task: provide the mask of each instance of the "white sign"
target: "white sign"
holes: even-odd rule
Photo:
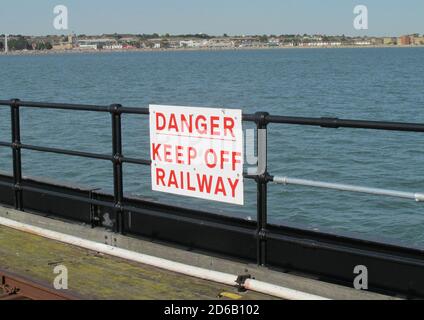
[[[242,110],[150,105],[150,146],[152,164],[151,168],[152,190],[157,191],[241,205],[244,205],[243,154]]]

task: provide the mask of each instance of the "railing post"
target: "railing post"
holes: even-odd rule
[[[123,233],[124,228],[123,201],[124,198],[123,185],[122,144],[121,111],[122,106],[118,104],[110,105],[110,111],[112,118],[112,144],[113,166],[114,188],[114,192],[115,214],[116,220],[114,228],[116,233],[117,232]]]
[[[13,164],[14,193],[15,207],[16,209],[22,211],[23,209],[22,180],[22,173],[21,150],[20,120],[19,99],[12,99],[10,104],[11,110],[11,134],[12,142]]]
[[[257,188],[257,263],[261,266],[266,266],[267,260],[267,226],[268,222],[267,211],[267,185],[269,181],[269,176],[267,168],[267,116],[270,114],[263,112],[258,112],[256,115],[257,137],[257,145],[258,169],[256,178]]]

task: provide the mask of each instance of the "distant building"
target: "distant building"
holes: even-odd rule
[[[235,46],[234,40],[233,42],[232,40],[225,38],[215,38],[208,40],[208,41],[206,45],[207,47],[212,48],[234,48]]]
[[[383,39],[383,44],[386,45],[396,45],[397,43],[397,42],[396,38],[390,37],[386,37],[384,38]]]
[[[370,40],[373,45],[383,45],[384,43],[384,39],[382,38],[374,38],[370,39]]]
[[[189,40],[183,40],[179,41],[179,47],[193,48],[197,48],[201,46],[202,46],[203,41]]]
[[[404,36],[402,36],[398,38],[398,43],[396,44],[403,46],[411,45],[411,37],[406,35]]]
[[[106,49],[122,49],[122,45],[118,44],[117,40],[113,39],[106,39],[100,38],[102,39],[86,39],[78,40],[78,48],[84,50],[97,50],[105,48]]]
[[[135,43],[139,42],[139,39],[136,37],[124,37],[119,39],[119,41],[122,43]]]
[[[54,50],[60,51],[63,50],[72,50],[75,44],[74,38],[75,39],[74,35],[72,35],[72,34],[67,37],[66,41],[62,41],[55,43],[53,43],[52,48]]]
[[[95,44],[79,43],[78,48],[82,50],[98,50],[98,46],[99,45]]]
[[[268,45],[272,47],[275,47],[280,45],[280,39],[278,38],[269,38],[268,41]]]
[[[330,42],[320,41],[316,41],[314,42],[305,42],[299,43],[299,46],[302,47],[337,47],[342,45],[342,43],[340,42]]]
[[[356,41],[353,43],[357,46],[367,46],[371,45],[371,42],[369,41]]]
[[[55,50],[59,51],[64,50],[69,50],[73,49],[73,47],[72,43],[61,43],[57,44],[53,44],[52,49]]]
[[[119,44],[112,44],[110,45],[103,45],[103,47],[101,48],[108,50],[119,50],[123,49],[123,45]]]
[[[422,37],[413,37],[411,42],[412,42],[413,45],[424,45],[424,36],[420,36]]]
[[[259,46],[261,45],[260,41],[255,37],[251,37],[244,36],[240,37],[232,37],[231,40],[235,48],[236,47],[241,48],[245,48]],[[206,43],[204,44],[206,47],[209,43],[207,40]]]

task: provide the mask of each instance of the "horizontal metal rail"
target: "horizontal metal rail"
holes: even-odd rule
[[[139,159],[124,157],[122,157],[121,161],[124,163],[136,164],[146,166],[150,166],[152,161],[151,160]]]
[[[264,117],[263,121],[268,124],[289,124],[296,125],[317,126],[325,128],[342,128],[365,129],[412,132],[424,132],[424,124],[418,123],[389,122],[379,121],[353,120],[348,119],[330,118],[293,117],[287,116],[279,116],[269,115]],[[244,115],[243,119],[247,121],[254,121],[258,117],[254,114],[249,115]]]
[[[112,155],[108,155],[95,153],[83,152],[57,148],[44,147],[24,144],[19,146],[20,149],[48,153],[58,154],[79,157],[94,159],[103,160],[114,161],[114,157]],[[123,163],[129,163],[149,166],[151,164],[151,160],[139,159],[123,157],[119,160]],[[13,144],[2,142],[0,142],[0,147],[11,147]]]
[[[12,188],[14,187],[14,184],[10,182],[11,183],[7,182],[0,181],[0,186],[2,186]]]
[[[365,187],[353,185],[334,183],[328,183],[326,182],[301,179],[286,177],[281,177],[275,176],[272,180],[274,183],[288,185],[294,185],[320,188],[351,192],[362,193],[385,196],[401,198],[414,200],[418,202],[424,201],[424,193],[403,192],[401,191],[391,190],[376,188]]]
[[[37,102],[18,101],[6,100],[0,100],[0,106],[9,106],[13,104],[19,107],[24,107],[44,109],[62,110],[83,111],[87,111],[107,113],[115,112],[112,104],[111,106],[95,105],[77,104],[59,103]],[[149,114],[149,108],[140,108],[124,107],[119,108],[119,113],[147,115]]]
[[[0,101],[0,105],[9,106],[13,104],[20,107],[27,107],[45,109],[54,109],[67,110],[82,111],[105,112],[110,112],[110,107],[106,106],[90,105],[78,104],[58,103],[36,102],[14,101],[12,100],[8,101]]]
[[[19,147],[22,149],[47,153],[52,153],[57,154],[68,155],[72,156],[88,158],[92,159],[107,160],[112,161],[113,159],[112,155],[107,155],[92,153],[76,151],[69,150],[56,148],[43,147],[23,144]]]
[[[272,115],[260,113],[254,114],[243,114],[243,120],[246,121],[256,122],[260,121],[265,124],[291,124],[296,125],[319,126],[325,128],[345,128],[366,129],[413,132],[424,132],[424,124],[420,123],[389,122],[385,121],[377,121],[357,120],[321,117],[299,117]],[[119,111],[115,111],[113,105],[109,106],[78,104],[56,103],[38,102],[34,102],[7,100],[0,100],[0,106],[10,106],[14,104],[19,107],[27,107],[47,109],[52,109],[101,112],[109,113],[118,112],[122,114],[132,114],[149,115],[149,108],[131,107],[120,107]]]

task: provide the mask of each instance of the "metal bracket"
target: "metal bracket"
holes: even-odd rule
[[[252,276],[248,274],[244,275],[239,275],[236,281],[237,285],[238,292],[243,292],[247,291],[244,287],[246,280],[251,279],[252,279]]]

